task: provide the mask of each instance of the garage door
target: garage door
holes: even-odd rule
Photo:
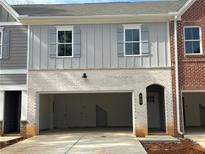
[[[39,126],[40,130],[57,129],[77,128],[90,127],[132,127],[132,93],[90,93],[88,94],[46,94],[40,95],[40,105]]]
[[[205,93],[183,93],[183,100],[184,114],[185,132],[193,131],[197,131],[205,128]]]

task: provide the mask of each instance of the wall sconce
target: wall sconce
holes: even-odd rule
[[[84,72],[82,78],[85,79],[87,79],[87,74],[85,73]]]
[[[142,105],[143,105],[143,96],[141,92],[139,95],[139,104]]]

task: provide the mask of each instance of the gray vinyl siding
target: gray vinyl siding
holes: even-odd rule
[[[3,75],[5,74],[0,74],[0,85],[17,85],[26,84],[26,74],[7,74]]]
[[[117,32],[118,28],[123,25],[118,24],[84,25],[74,25],[80,29],[81,33],[81,53],[80,57],[66,58],[53,58],[49,56],[48,49],[48,34],[49,26],[31,26],[30,43],[30,61],[29,65],[31,70],[35,70],[46,69],[50,70],[55,69],[96,69],[123,68],[139,68],[162,67],[170,67],[170,60],[168,46],[168,42],[167,23],[166,22],[162,23],[139,23],[149,28],[149,42],[150,54],[141,56],[129,57],[122,56],[118,56],[117,37]]]
[[[9,54],[8,58],[4,59],[0,59],[0,69],[26,69],[27,67],[27,37],[28,33],[27,30],[27,26],[4,26],[4,30],[7,30],[9,33]]]
[[[6,21],[12,22],[16,20],[1,6],[0,7],[0,21],[3,22],[8,22]]]

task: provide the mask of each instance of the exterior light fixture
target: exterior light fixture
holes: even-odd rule
[[[143,105],[143,96],[141,92],[139,95],[139,104],[142,105]]]
[[[85,73],[84,72],[82,78],[85,79],[87,79],[87,74]]]

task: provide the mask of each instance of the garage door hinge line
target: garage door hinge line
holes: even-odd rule
[[[79,143],[79,142],[83,137],[82,135],[68,150],[65,150],[67,151],[63,154],[68,154],[71,149],[77,144]]]

